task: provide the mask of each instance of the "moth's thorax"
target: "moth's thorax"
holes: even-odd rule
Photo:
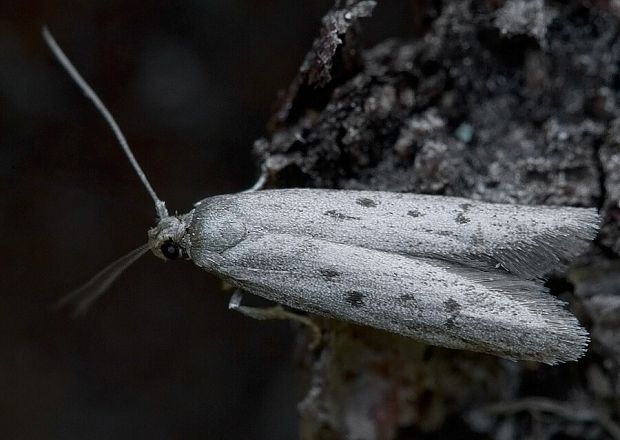
[[[170,259],[162,253],[162,246],[168,243],[172,243],[178,246],[180,249],[182,257],[187,259],[191,258],[190,251],[190,235],[188,232],[194,211],[194,209],[187,214],[164,217],[152,228],[148,232],[148,243],[151,250],[156,256],[165,260]]]
[[[234,262],[226,260],[225,253],[246,239],[252,221],[251,212],[239,212],[236,206],[236,198],[228,196],[214,196],[197,203],[193,212],[188,234],[191,245],[190,253],[193,262],[200,267],[217,272],[221,270],[221,266]]]

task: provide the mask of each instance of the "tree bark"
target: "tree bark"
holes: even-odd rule
[[[417,24],[421,36],[413,41],[387,41],[363,52],[359,47],[360,19],[371,15],[375,1],[339,1],[323,20],[319,35],[273,117],[270,138],[257,141],[254,149],[268,176],[269,186],[368,189],[462,196],[494,202],[598,207],[605,222],[592,249],[565,273],[555,274],[548,283],[552,293],[568,301],[570,308],[591,332],[590,352],[580,361],[552,367],[530,362],[517,363],[485,355],[432,347],[380,331],[322,319],[323,343],[315,351],[302,350],[310,389],[300,405],[302,439],[351,439],[472,438],[480,439],[563,438],[597,439],[620,438],[617,424],[620,347],[620,275],[617,257],[620,250],[620,111],[618,107],[620,52],[618,8],[613,1],[555,3],[538,0],[414,2],[412,25]]]

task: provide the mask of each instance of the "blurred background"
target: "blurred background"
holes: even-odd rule
[[[258,174],[251,152],[252,141],[267,134],[265,127],[279,91],[289,85],[316,33],[322,16],[333,4],[332,0],[285,1],[107,1],[75,2],[55,1],[0,2],[0,224],[2,233],[2,279],[7,280],[0,302],[0,437],[14,439],[148,439],[199,438],[288,439],[297,437],[296,405],[306,388],[295,371],[292,334],[288,322],[257,322],[227,310],[229,295],[215,277],[187,263],[167,264],[148,255],[128,270],[88,315],[72,320],[69,311],[52,312],[53,303],[113,260],[144,243],[155,218],[152,203],[120,151],[108,127],[51,56],[40,36],[40,27],[46,24],[70,58],[114,114],[151,182],[171,211],[187,212],[195,202],[209,195],[238,191],[251,186]],[[385,38],[412,34],[413,2],[401,1],[379,6],[364,28],[368,46]]]

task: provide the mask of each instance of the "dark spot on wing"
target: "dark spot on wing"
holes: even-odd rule
[[[335,210],[331,210],[324,212],[324,215],[327,215],[335,219],[340,220],[362,220],[360,219],[362,218],[358,217],[349,216]]]
[[[464,212],[467,212],[473,205],[469,203],[463,203],[458,206],[462,209],[463,209]]]
[[[416,209],[415,209],[407,212],[407,216],[408,215],[415,218],[424,215],[421,212]]]
[[[444,302],[444,306],[446,311],[451,314],[456,313],[454,312],[459,312],[461,308],[461,306],[458,302],[451,298],[450,298]]]
[[[470,218],[464,215],[464,213],[459,213],[456,217],[456,219],[455,219],[458,224],[465,224],[470,222],[471,220]]]
[[[357,204],[368,208],[377,206],[377,203],[373,200],[369,198],[358,198],[356,201]]]
[[[408,306],[415,306],[417,305],[417,301],[414,295],[410,294],[404,294],[400,296],[399,295],[399,299],[402,304]]]
[[[336,271],[337,270],[326,268],[328,269],[320,269],[319,271],[322,276],[328,281],[332,281],[332,280],[340,275],[340,272]]]
[[[450,315],[446,322],[446,326],[449,328],[453,328],[455,325],[455,319],[459,316],[462,306],[458,302],[451,298],[443,303],[446,312]]]
[[[437,235],[449,237],[450,236],[454,236],[454,233],[450,231],[437,231],[435,232]],[[433,233],[435,231],[430,231],[430,233]]]
[[[365,296],[367,296],[362,293],[357,291],[347,291],[346,294],[345,301],[351,305],[352,306],[357,308],[362,306],[365,305],[364,300]]]

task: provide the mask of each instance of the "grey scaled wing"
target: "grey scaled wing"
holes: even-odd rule
[[[285,234],[271,234],[250,237],[222,253],[216,272],[245,290],[283,304],[309,312],[371,326],[414,338],[433,345],[484,352],[514,359],[529,359],[551,364],[578,359],[587,347],[588,337],[575,318],[562,308],[562,303],[548,294],[539,282],[519,279],[507,273],[486,273],[430,259],[410,257],[354,246],[333,243],[322,240]]]
[[[484,270],[492,270],[499,266],[522,278],[540,278],[562,267],[584,251],[597,233],[600,220],[595,209],[566,207],[516,205],[487,203],[463,198],[373,191],[328,190],[317,189],[281,189],[210,197],[197,204],[196,212],[206,220],[213,219],[215,226],[220,222],[242,222],[248,234],[284,233],[322,239],[336,243],[348,244],[417,257],[434,258]]]
[[[557,299],[547,293],[540,278],[582,252],[597,232],[598,218],[594,209],[538,207],[491,204],[458,198],[366,191],[292,190],[265,191],[212,197],[197,204],[190,227],[190,255],[195,264],[216,274],[247,291],[300,310],[370,326],[411,337],[429,344],[488,353],[512,359],[530,359],[551,364],[578,359],[585,352],[588,342],[587,333]]]

